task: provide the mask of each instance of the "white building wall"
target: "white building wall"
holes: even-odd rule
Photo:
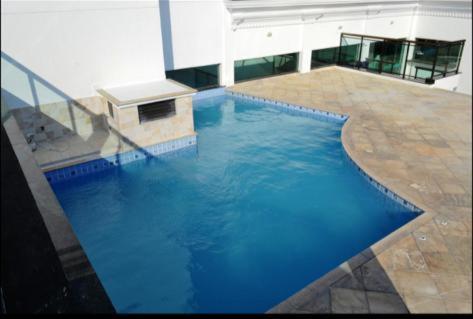
[[[410,34],[411,29],[411,25],[414,19],[414,10],[411,9],[406,12],[400,12],[399,15],[393,14],[388,14],[383,17],[370,17],[366,19],[364,34],[369,35],[386,37],[397,38],[405,37],[408,38]]]
[[[233,32],[234,40],[234,52],[233,56],[234,60],[247,59],[295,52],[299,52],[302,47],[302,25],[291,25],[289,26],[278,26],[243,29],[239,29]]]
[[[353,18],[349,20],[348,19],[326,22],[322,21],[312,24],[308,24],[304,25],[304,46],[310,50],[314,50],[339,46],[340,42],[340,36],[342,32],[353,33],[364,33],[365,25],[364,17],[362,16],[355,19]]]
[[[224,5],[223,0],[196,0],[192,1],[174,0],[165,0],[160,2],[161,15],[164,19],[162,21],[163,41],[165,49],[165,53],[164,57],[166,70],[170,70],[222,63],[224,54],[223,33],[224,35]]]
[[[51,103],[63,100],[67,97],[75,99],[97,95],[93,85],[105,86],[161,79],[165,79],[158,1],[127,2],[123,1],[30,1],[1,1],[1,40],[2,58],[1,86],[10,94],[4,96],[9,107]]]

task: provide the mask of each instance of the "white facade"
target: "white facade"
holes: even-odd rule
[[[166,23],[162,23],[161,25],[165,46],[164,57],[166,70],[172,70],[205,65],[218,64],[222,64],[223,50],[223,13],[225,8],[223,1],[160,1],[160,13]]]
[[[220,81],[222,85],[233,85],[233,65],[236,60],[296,52],[300,54],[299,72],[309,72],[311,50],[339,46],[341,32],[410,39],[421,37],[445,40],[467,40],[463,54],[457,91],[471,94],[471,1],[450,1],[366,0],[362,2],[350,0],[323,1],[317,0],[250,0],[246,1],[204,0],[136,1],[132,2],[120,1],[39,1],[31,2],[6,0],[2,2],[2,93],[7,90],[6,103],[11,107],[49,103],[69,97],[75,99],[96,95],[95,86],[114,86],[147,81],[165,79],[164,71],[213,64],[220,64]],[[30,80],[40,77],[43,81]]]

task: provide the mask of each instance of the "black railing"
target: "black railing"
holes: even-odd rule
[[[312,51],[311,69],[328,65],[340,65],[360,69],[364,69],[370,72],[389,74],[416,81],[423,81],[427,83],[432,83],[437,79],[458,73],[465,40],[455,41],[446,41],[427,39],[419,39],[415,41],[404,39],[397,39],[346,33],[341,33],[339,46]]]
[[[425,39],[410,40],[389,38],[347,33],[342,33],[340,37],[340,45],[338,49],[338,60],[336,64],[379,73],[392,74],[407,79],[411,79],[417,81],[425,81],[425,83],[434,83],[435,79],[458,73],[465,40],[453,41],[448,41]],[[312,65],[317,65],[317,61],[313,60]],[[312,52],[317,56],[317,50]]]

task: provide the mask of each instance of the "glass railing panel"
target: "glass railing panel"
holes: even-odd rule
[[[360,50],[361,42],[361,37],[349,36],[343,35],[341,41],[341,45],[339,55],[339,64],[343,65],[356,67],[358,63],[359,59]]]
[[[380,64],[382,51],[384,41],[377,39],[365,38],[364,36],[363,40],[360,59],[360,67],[367,69],[371,71],[380,72],[381,62]]]
[[[403,65],[405,62],[405,58],[407,51],[407,46],[404,42],[386,41],[384,45],[381,57],[382,57],[382,72],[398,75],[402,75],[403,69]]]
[[[456,72],[458,68],[460,62],[462,50],[463,43],[455,43],[450,45],[447,55],[446,59],[447,61],[447,66],[446,71],[447,73]]]
[[[406,78],[415,79],[413,80],[422,79],[427,79],[433,77],[433,73],[435,58],[437,50],[437,46],[427,45],[411,44],[412,50],[413,50],[412,55],[408,61],[410,66],[409,73],[406,73]]]
[[[449,52],[450,47],[449,45],[445,45],[445,46],[437,48],[437,57],[435,65],[434,73],[434,77],[442,77],[446,75],[449,62],[449,55],[448,50]]]

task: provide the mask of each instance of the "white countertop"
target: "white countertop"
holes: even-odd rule
[[[193,89],[170,79],[156,81],[120,86],[103,88],[97,89],[97,92],[117,106],[122,106],[132,104],[149,102],[163,99],[167,99],[184,95],[192,94],[197,91]]]

